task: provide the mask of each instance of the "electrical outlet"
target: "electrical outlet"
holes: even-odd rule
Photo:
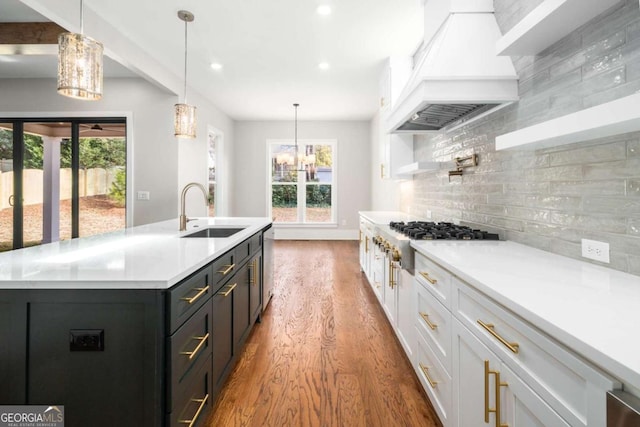
[[[150,192],[148,191],[138,191],[137,194],[137,200],[146,201],[150,200]]]
[[[582,239],[582,256],[587,258],[606,263],[610,263],[609,244],[605,242],[601,242],[587,239]]]
[[[92,330],[79,330],[70,330],[70,351],[104,351],[104,329]]]

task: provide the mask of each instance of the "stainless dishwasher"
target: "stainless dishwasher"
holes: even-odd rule
[[[640,426],[640,399],[635,396],[620,390],[616,390],[607,393],[607,427],[636,427]]]

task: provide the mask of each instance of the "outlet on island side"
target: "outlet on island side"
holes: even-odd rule
[[[605,242],[596,241],[587,239],[582,239],[582,256],[587,258],[606,263],[610,263],[609,244]]]

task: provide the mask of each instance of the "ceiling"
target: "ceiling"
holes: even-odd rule
[[[411,55],[422,39],[423,12],[421,0],[229,0],[207,1],[185,0],[84,0],[84,8],[89,8],[141,48],[172,73],[182,78],[184,63],[184,23],[177,18],[177,10],[184,9],[193,12],[196,20],[188,25],[188,84],[235,120],[267,120],[290,119],[293,115],[293,102],[301,103],[297,114],[300,120],[368,120],[376,113],[378,104],[378,83],[384,60],[391,55]],[[55,77],[55,54],[25,57],[0,55],[0,77]],[[1,0],[0,5],[0,22],[48,20],[16,0]],[[105,75],[109,77],[127,77],[132,74],[114,61],[105,60]],[[331,5],[332,13],[326,16],[317,15],[316,8],[322,4]],[[214,70],[209,66],[213,61],[223,64],[222,70]],[[323,71],[317,66],[322,62],[329,62],[329,69]],[[85,32],[91,36],[91,29],[85,26]]]

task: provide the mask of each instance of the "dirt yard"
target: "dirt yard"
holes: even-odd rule
[[[80,236],[84,237],[117,230],[125,227],[125,208],[118,205],[105,196],[94,196],[90,197],[81,197],[80,202]],[[42,204],[30,205],[24,207],[24,238],[25,246],[38,244],[42,241],[43,225]],[[13,208],[0,210],[0,251],[11,249],[13,226],[12,228]],[[60,204],[60,237],[62,241],[71,238],[71,200],[62,200]]]

